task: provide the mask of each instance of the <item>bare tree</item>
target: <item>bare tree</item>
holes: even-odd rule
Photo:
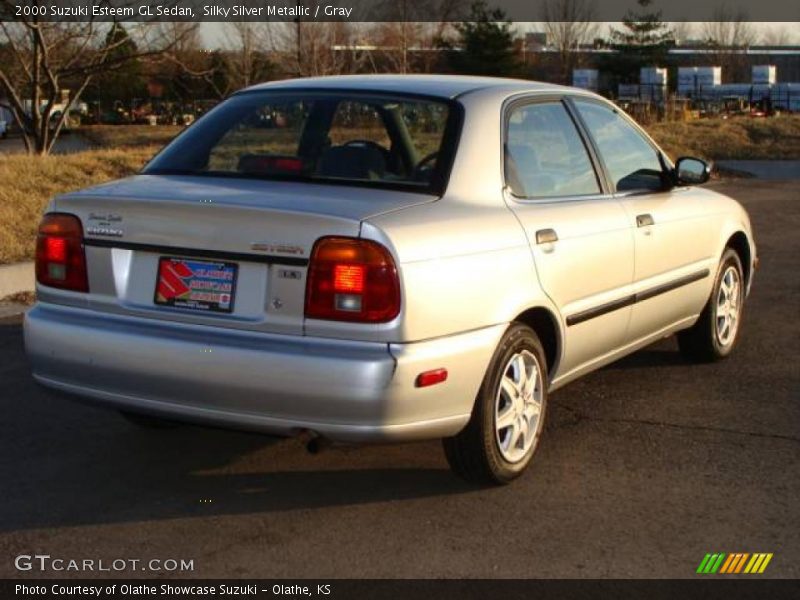
[[[684,44],[695,36],[695,28],[693,22],[683,21],[671,23],[671,27],[676,43],[680,45]]]
[[[752,23],[748,21],[748,14],[743,9],[731,10],[724,4],[717,7],[712,14],[712,21],[705,22],[702,27],[703,36],[710,45],[720,48],[738,48],[752,46],[757,39],[757,33]]]
[[[789,30],[782,26],[775,25],[763,32],[763,33],[759,42],[767,46],[782,46],[791,44],[793,36]]]
[[[589,42],[593,39],[599,30],[600,23],[595,21],[596,11],[594,0],[543,0],[541,16],[548,39],[548,44],[554,46],[558,52],[562,82],[568,83],[572,69],[576,66],[576,52],[580,44]]]
[[[716,51],[716,60],[718,65],[722,67],[723,77],[729,81],[736,81],[748,76],[748,63],[741,49],[749,47],[757,41],[757,32],[752,23],[748,21],[748,14],[742,9],[732,10],[723,4],[715,9],[712,16],[713,21],[703,23],[702,32],[707,44]]]
[[[409,49],[418,42],[420,30],[419,24],[410,22],[413,5],[409,0],[398,0],[390,3],[395,7],[396,16],[400,18],[398,22],[384,23],[380,43],[383,48],[391,49],[384,53],[392,64],[391,68],[393,72],[405,74],[409,71]]]
[[[319,76],[341,74],[356,71],[363,62],[363,57],[357,49],[358,38],[352,25],[345,22],[306,22],[298,19],[291,23],[277,23],[273,25],[272,32],[275,51],[281,55],[288,75],[298,77]]]
[[[263,80],[268,76],[270,69],[268,55],[270,44],[270,37],[265,23],[253,22],[232,22],[226,24],[225,43],[225,57],[230,79],[234,89],[246,87]]]
[[[429,71],[436,56],[437,41],[443,36],[449,25],[463,9],[462,0],[386,0],[375,7],[375,24],[368,27],[345,22],[307,22],[298,19],[291,23],[273,23],[269,25],[273,40],[272,47],[279,56],[288,76],[318,76],[370,71],[410,72]]]
[[[201,52],[200,23],[194,22],[176,22],[162,22],[158,24],[161,30],[161,39],[170,45],[171,51],[166,57],[169,61],[184,65],[189,71],[202,70],[203,65],[197,58],[197,53]]]
[[[7,99],[6,107],[11,111],[22,132],[27,152],[44,155],[50,152],[68,117],[70,110],[78,101],[93,77],[102,72],[117,69],[132,60],[159,59],[171,51],[177,40],[166,41],[160,36],[158,28],[146,23],[135,23],[128,28],[125,36],[109,36],[112,27],[120,27],[119,23],[101,23],[91,20],[84,22],[43,22],[33,17],[13,22],[0,21],[0,45],[4,45],[10,59],[0,63],[0,85]],[[12,0],[0,0],[0,14],[8,14],[13,5]],[[136,52],[117,52],[124,45],[130,43],[131,39],[135,40]],[[63,107],[64,92],[68,87],[70,97],[68,103]]]
[[[161,22],[160,26],[164,40],[172,47],[172,51],[165,56],[164,64],[159,66],[159,73],[168,79],[174,92],[184,98],[189,98],[195,95],[197,84],[208,83],[214,72],[209,53],[202,48],[200,37],[200,23],[194,22]]]
[[[419,48],[422,43],[424,25],[420,23],[414,23],[404,20],[394,22],[377,23],[371,34],[378,51],[378,59],[389,72],[406,74],[412,70],[410,57],[410,53]],[[402,0],[402,4],[406,4],[407,0]]]
[[[377,23],[370,33],[377,47],[377,59],[386,70],[393,73],[428,72],[432,65],[431,58],[439,40],[443,37],[449,25],[461,11],[463,4],[459,5],[459,0],[386,0],[379,5],[382,18],[394,19],[390,21]]]

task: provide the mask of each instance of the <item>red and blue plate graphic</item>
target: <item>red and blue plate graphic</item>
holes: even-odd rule
[[[155,304],[205,311],[230,313],[233,308],[237,270],[237,265],[233,263],[201,261],[197,260],[167,257],[162,257],[159,261],[159,265],[155,297]]]

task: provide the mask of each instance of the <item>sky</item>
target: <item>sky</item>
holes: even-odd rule
[[[772,31],[781,30],[788,39],[789,44],[800,44],[800,23],[796,22],[775,23],[769,22],[754,22],[753,25],[759,36],[765,35]],[[210,50],[225,45],[225,23],[201,23],[201,30],[204,43]],[[541,24],[533,22],[517,23],[516,28],[519,33],[542,30]],[[701,38],[702,23],[695,22],[693,23],[681,23],[680,26],[688,25],[690,33],[689,38]],[[618,26],[620,23],[604,23],[603,27],[607,30],[610,26]]]

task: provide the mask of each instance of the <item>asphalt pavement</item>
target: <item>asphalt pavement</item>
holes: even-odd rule
[[[762,180],[779,180],[800,179],[800,160],[722,160],[715,163],[718,166],[733,171],[744,173]]]
[[[731,359],[712,365],[689,365],[680,360],[674,339],[668,339],[567,386],[552,396],[545,437],[529,472],[509,487],[490,489],[472,488],[450,475],[438,442],[388,446],[330,448],[318,455],[307,454],[299,441],[192,427],[153,431],[139,430],[112,412],[51,397],[32,382],[23,352],[19,317],[0,319],[0,576],[92,576],[92,573],[18,572],[13,561],[20,554],[44,554],[67,559],[193,559],[195,570],[171,575],[204,577],[691,577],[707,552],[773,552],[765,577],[800,577],[800,341],[800,182],[732,180],[712,184],[742,201],[752,214],[761,260],[737,349]],[[117,574],[124,577],[170,575],[129,570]]]
[[[92,145],[87,139],[76,133],[67,133],[59,136],[52,151],[55,154],[65,154],[83,151],[90,149]],[[10,154],[27,152],[21,135],[16,134],[4,139],[0,139],[0,155],[4,153]]]

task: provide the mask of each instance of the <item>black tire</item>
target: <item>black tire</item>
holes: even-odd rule
[[[125,411],[120,411],[120,414],[131,423],[139,427],[149,429],[173,429],[181,426],[181,423],[147,415]]]
[[[530,327],[514,322],[504,334],[491,360],[475,401],[470,421],[458,435],[443,440],[445,454],[453,472],[467,481],[483,485],[501,485],[509,483],[524,472],[537,448],[542,434],[547,404],[547,367],[544,350],[536,334]],[[536,393],[541,395],[541,404],[531,445],[523,457],[512,462],[505,457],[500,447],[499,434],[495,429],[495,413],[496,403],[500,402],[500,382],[509,369],[511,358],[524,351],[535,359],[539,375]]]
[[[741,262],[737,253],[732,248],[726,248],[722,256],[716,275],[711,295],[698,320],[692,327],[677,334],[680,352],[687,361],[703,363],[712,362],[728,357],[733,350],[738,340],[741,329],[741,324],[744,313],[745,282]],[[731,268],[735,269],[738,279],[737,303],[738,311],[735,329],[730,339],[721,340],[717,332],[718,303],[724,276]]]

